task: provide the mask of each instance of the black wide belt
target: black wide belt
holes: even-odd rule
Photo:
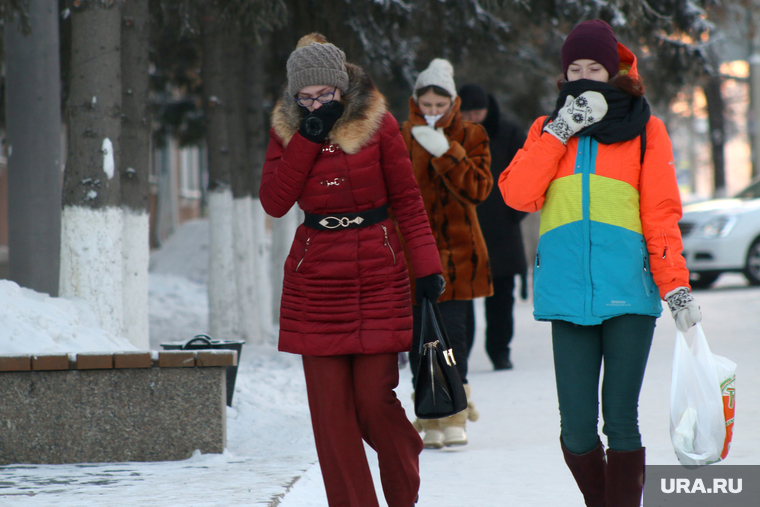
[[[388,205],[385,204],[377,208],[362,212],[341,214],[321,215],[305,213],[304,225],[312,229],[321,230],[341,230],[369,226],[383,221],[389,218],[388,211]]]

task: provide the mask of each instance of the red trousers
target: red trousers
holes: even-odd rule
[[[423,448],[421,439],[409,420],[394,391],[399,381],[397,354],[328,356],[302,356],[312,422],[318,456],[330,507],[378,507],[378,503],[364,447],[363,439],[377,452],[381,479],[385,498],[389,507],[412,507],[416,500],[420,483],[419,474],[419,455]]]

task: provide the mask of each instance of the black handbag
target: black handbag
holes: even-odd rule
[[[443,324],[438,306],[424,297],[421,302],[422,310],[421,333],[417,376],[414,391],[415,415],[420,419],[437,419],[447,417],[460,412],[467,408],[467,401],[464,387],[456,366],[456,361]]]

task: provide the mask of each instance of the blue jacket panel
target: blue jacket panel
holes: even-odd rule
[[[638,193],[629,185],[593,174],[596,161],[597,142],[589,137],[579,138],[579,147],[575,162],[575,174],[557,179],[550,184],[541,214],[542,226],[534,267],[534,315],[537,320],[562,320],[581,325],[597,325],[609,318],[625,314],[661,316],[662,308],[658,290],[652,276],[646,242],[641,230],[639,212]]]

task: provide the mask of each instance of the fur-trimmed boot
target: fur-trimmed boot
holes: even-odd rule
[[[605,483],[609,484],[607,477],[607,466],[603,444],[600,440],[598,445],[591,451],[581,455],[575,454],[568,450],[560,437],[560,441],[565,461],[584,497],[585,505],[589,507],[621,507],[614,503],[605,502]]]
[[[464,384],[464,387],[468,403],[467,413],[468,415],[467,417],[470,422],[475,422],[479,419],[480,415],[478,411],[476,410],[475,405],[471,398],[471,388],[469,384]]]
[[[479,419],[479,412],[475,409],[475,405],[471,400],[471,389],[468,383],[464,385],[468,403],[468,407],[461,412],[446,418],[440,419],[440,425],[443,431],[444,439],[444,446],[455,446],[466,445],[468,442],[465,430],[467,420],[474,422]]]
[[[429,449],[441,449],[444,445],[444,432],[440,425],[440,419],[415,419],[412,424],[419,433],[424,431],[423,440],[424,448]]]
[[[424,432],[423,439],[424,448],[429,449],[439,449],[444,447],[444,437],[443,430],[440,426],[439,419],[423,419],[415,418],[412,423],[414,428],[420,433]],[[412,393],[412,400],[414,401],[414,393]]]
[[[619,451],[608,449],[607,454],[606,505],[610,507],[640,507],[645,478],[645,447],[631,451]]]

